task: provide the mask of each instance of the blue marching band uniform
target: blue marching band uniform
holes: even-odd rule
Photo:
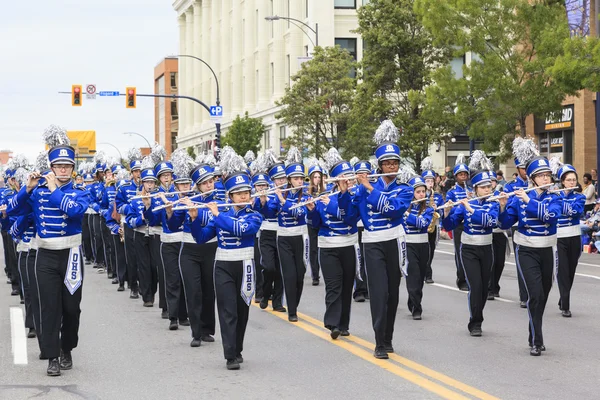
[[[400,297],[399,288],[402,275],[407,280],[408,310],[415,321],[423,318],[423,283],[434,283],[431,264],[441,228],[454,232],[458,288],[468,291],[469,333],[481,337],[485,302],[499,296],[500,282],[511,228],[523,304],[528,309],[530,354],[539,356],[545,348],[542,332],[542,318],[554,275],[557,279],[560,295],[559,307],[564,317],[571,317],[570,294],[581,249],[579,222],[586,198],[573,190],[549,191],[550,162],[541,156],[517,163],[525,172],[501,192],[495,191],[496,174],[482,165],[474,168],[460,159],[453,173],[467,175],[448,192],[445,200],[432,184],[436,177],[431,165],[404,181],[397,179],[400,168],[400,147],[390,139],[377,142],[374,161],[347,162],[332,148],[325,165],[308,167],[308,175],[301,160],[280,161],[271,154],[248,165],[253,171],[228,166],[183,159],[181,152],[167,160],[161,154],[130,160],[129,170],[100,162],[82,172],[83,184],[76,184],[71,178],[75,155],[72,146],[56,143],[47,153],[49,169],[32,172],[27,180],[17,181],[14,168],[5,172],[6,187],[0,190],[0,219],[7,274],[13,295],[21,295],[29,338],[38,337],[41,359],[49,359],[47,375],[56,376],[73,366],[71,351],[77,347],[85,264],[107,274],[120,293],[128,286],[130,299],[142,298],[143,307],[154,307],[156,293],[162,318],[169,319],[169,330],[190,325],[193,348],[214,340],[218,317],[227,369],[238,369],[243,359],[244,338],[252,299],[266,310],[270,300],[273,311],[287,312],[289,322],[298,322],[305,273],[310,270],[314,285],[319,283],[320,273],[325,283],[325,309],[323,324],[333,339],[350,335],[351,303],[369,301],[375,340],[374,357],[386,360],[394,349],[394,328]],[[574,188],[578,174],[571,165],[562,165],[554,174],[565,189]],[[316,179],[320,188],[304,184],[305,178]]]

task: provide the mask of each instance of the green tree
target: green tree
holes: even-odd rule
[[[413,9],[413,0],[374,0],[358,10],[359,28],[355,31],[362,35],[365,47],[361,64],[361,78],[352,107],[348,137],[352,146],[347,149],[346,156],[356,155],[362,158],[372,154],[373,148],[372,136],[382,119],[390,119],[403,131],[399,140],[403,156],[411,160],[418,166],[423,157],[427,156],[430,145],[443,140],[447,131],[439,122],[437,116],[432,122],[423,112],[427,99],[425,90],[431,83],[430,73],[435,66],[448,63],[450,59],[450,51],[443,46],[435,46],[429,32],[423,28]]]
[[[238,154],[243,155],[249,150],[252,150],[256,154],[260,148],[260,142],[266,129],[260,118],[250,118],[247,111],[242,119],[239,114],[233,121],[231,126],[221,140],[223,146],[228,145],[232,147]]]
[[[194,150],[191,146],[186,149],[188,155],[194,159],[196,158],[196,155]]]
[[[431,32],[437,45],[452,46],[455,57],[463,57],[470,53],[472,61],[462,67],[463,78],[455,76],[448,65],[441,66],[432,76],[436,84],[428,89],[429,109],[427,113],[439,115],[443,112],[453,114],[447,118],[456,129],[466,130],[471,138],[483,140],[484,150],[491,151],[506,150],[511,146],[506,146],[517,134],[526,135],[526,117],[533,114],[540,116],[559,110],[566,95],[575,95],[578,88],[570,82],[552,79],[551,73],[556,59],[564,53],[563,44],[570,37],[564,2],[545,0],[414,0],[416,12],[421,16],[423,25]]]
[[[286,88],[284,95],[276,104],[284,107],[277,116],[288,126],[292,129],[292,134],[286,141],[285,145],[294,145],[301,149],[308,149],[309,154],[314,154],[318,157],[326,151],[328,147],[333,146],[339,149],[346,146],[346,128],[350,106],[357,80],[349,74],[356,69],[356,64],[348,52],[337,46],[335,47],[315,47],[312,60],[305,62],[299,72],[292,77],[293,85]]]

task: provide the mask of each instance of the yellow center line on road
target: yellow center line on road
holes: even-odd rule
[[[389,353],[389,358],[420,373],[447,385],[454,388],[476,397],[476,398],[488,400],[499,400],[499,399],[480,390],[470,386],[436,371],[410,360],[393,353]],[[351,335],[346,337],[340,337],[344,340],[348,340],[358,344],[368,349],[375,349],[375,344],[354,335]],[[316,326],[322,326],[322,322],[305,314],[298,313],[299,316]]]
[[[351,343],[344,340],[332,340],[327,330],[321,327],[320,322],[308,316],[298,313],[299,317],[307,322],[301,320],[295,323],[289,323],[295,326],[345,350],[358,357],[425,389],[445,399],[469,399],[463,395],[428,379],[416,373],[401,367],[387,360],[383,360],[374,358],[371,352],[365,350],[357,344]],[[263,310],[278,317],[283,320],[287,321],[287,313],[282,313],[269,310]],[[482,392],[480,392],[488,397],[479,397],[487,399],[496,399]],[[253,305],[258,308],[257,303]],[[478,390],[470,388],[474,391]]]

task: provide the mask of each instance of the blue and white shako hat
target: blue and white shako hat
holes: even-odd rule
[[[70,140],[67,135],[67,131],[63,128],[51,124],[43,133],[43,137],[44,143],[49,147],[48,158],[50,165],[59,163],[64,164],[70,164],[75,165],[75,152],[74,148],[70,146]]]
[[[133,160],[129,162],[130,170],[130,171],[141,170],[142,166],[142,164],[141,160]]]
[[[258,173],[253,175],[251,180],[252,186],[254,186],[262,184],[266,185],[270,185],[271,181],[269,179],[268,175],[264,173]]]
[[[114,175],[115,174],[120,170],[124,168],[123,167],[121,164],[117,164],[112,166],[111,171]],[[141,163],[140,164],[141,166]]]
[[[10,169],[6,169],[4,173],[5,181],[13,177],[14,177],[15,171],[15,170],[8,168]]]
[[[404,163],[399,169],[398,174],[396,178],[398,183],[405,184],[410,186],[414,189],[420,186],[427,186],[421,176],[418,175],[410,165]]]
[[[426,187],[426,184],[424,180],[425,179],[418,175],[417,175],[408,180],[408,184],[414,188],[412,189],[416,189],[416,188],[421,186]]]
[[[466,163],[466,158],[463,153],[459,153],[456,159],[455,165],[453,169],[453,172],[454,176],[462,172],[467,172],[465,173],[469,174],[469,168]]]
[[[378,164],[385,160],[400,160],[400,149],[397,143],[399,136],[399,130],[390,119],[383,121],[377,129],[374,135],[374,141],[376,145],[375,155],[377,159]]]
[[[421,177],[424,179],[435,179],[435,173],[433,170],[433,163],[431,159],[431,157],[426,157],[422,160],[421,165],[421,172],[422,170]]]
[[[147,169],[143,169],[141,173],[141,180],[144,181],[157,181],[157,177],[153,168],[145,168]]]
[[[468,168],[471,173],[471,184],[474,186],[483,186],[491,184],[491,179],[489,171],[493,169],[493,165],[484,152],[480,150],[475,150],[471,155]]]
[[[489,173],[490,179],[493,181],[497,181],[498,179],[497,180],[497,175],[495,171],[493,170],[488,171]]]
[[[373,167],[371,163],[366,160],[362,160],[355,163],[353,168],[355,173],[365,173],[369,174],[372,173]]]
[[[221,159],[221,168],[226,177],[223,184],[228,194],[244,191],[251,191],[252,187],[250,177],[246,172],[247,166],[244,158],[237,154],[233,154],[225,159]]]
[[[324,156],[324,159],[327,165],[327,168],[330,172],[330,176],[333,178],[339,177],[345,174],[354,174],[354,169],[351,164],[347,161],[343,160],[337,149],[332,147],[327,152]]]
[[[551,168],[553,174],[557,179],[562,181],[563,177],[568,173],[573,172],[577,177],[577,173],[574,167],[570,164],[563,164],[557,156],[555,156],[549,159],[550,166],[550,170]]]
[[[173,173],[173,164],[169,161],[163,161],[155,165],[154,170],[155,176],[158,177],[162,174],[165,173]]]
[[[546,157],[542,156],[539,156],[530,161],[529,161],[526,167],[526,173],[530,178],[536,175],[541,173],[552,172],[550,166],[549,161]]]
[[[83,175],[84,182],[92,182],[94,181],[94,177],[89,173],[87,173]]]
[[[288,151],[286,159],[286,164],[285,171],[287,178],[298,177],[305,177],[305,170],[304,166],[302,162],[302,156],[299,150],[296,146],[291,146]]]
[[[130,171],[139,170],[143,169],[142,168],[142,163],[141,161],[143,157],[142,156],[141,149],[137,147],[133,147],[127,150],[127,157],[130,161],[129,162]]]
[[[517,136],[513,142],[513,152],[515,156],[520,162],[525,164],[526,173],[530,178],[540,173],[548,172],[552,173],[552,171],[549,160],[547,158],[540,155],[536,145],[531,138],[524,138]]]
[[[214,177],[214,168],[208,164],[203,163],[197,166],[192,170],[191,174],[191,178],[194,184],[198,185],[207,180]]]
[[[267,149],[264,153],[265,161],[265,165],[266,171],[270,179],[272,180],[280,178],[286,178],[285,171],[285,165],[277,159],[277,157],[274,153],[272,149]]]
[[[558,171],[557,176],[559,180],[562,180],[563,176],[570,172],[572,172],[576,174],[577,176],[577,173],[575,169],[572,165],[568,164],[564,164]]]

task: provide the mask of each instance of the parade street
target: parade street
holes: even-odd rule
[[[470,337],[467,328],[468,317],[467,294],[455,289],[454,251],[450,241],[441,240],[433,265],[434,284],[424,286],[423,321],[413,321],[406,307],[406,290],[403,278],[393,346],[395,350],[388,361],[373,358],[374,335],[371,326],[369,303],[353,303],[350,327],[351,336],[332,340],[322,324],[324,306],[324,284],[314,288],[307,274],[297,324],[287,322],[287,314],[261,310],[255,303],[251,307],[241,371],[226,371],[218,328],[215,343],[204,343],[198,348],[191,348],[189,327],[170,332],[158,308],[143,308],[141,300],[130,300],[128,292],[118,292],[105,276],[88,267],[85,278],[79,346],[73,351],[74,368],[58,377],[46,377],[47,361],[38,361],[39,350],[36,339],[25,339],[18,296],[11,296],[8,284],[0,293],[0,399],[36,399],[263,399],[270,398],[293,399],[367,399],[499,398],[508,399],[596,399],[600,388],[599,349],[600,325],[600,255],[582,254],[572,293],[572,318],[562,318],[557,306],[558,288],[553,285],[544,320],[545,351],[542,357],[530,357],[527,342],[527,310],[519,308],[514,258],[508,258],[501,282],[501,298],[487,303],[484,312],[483,337]]]

